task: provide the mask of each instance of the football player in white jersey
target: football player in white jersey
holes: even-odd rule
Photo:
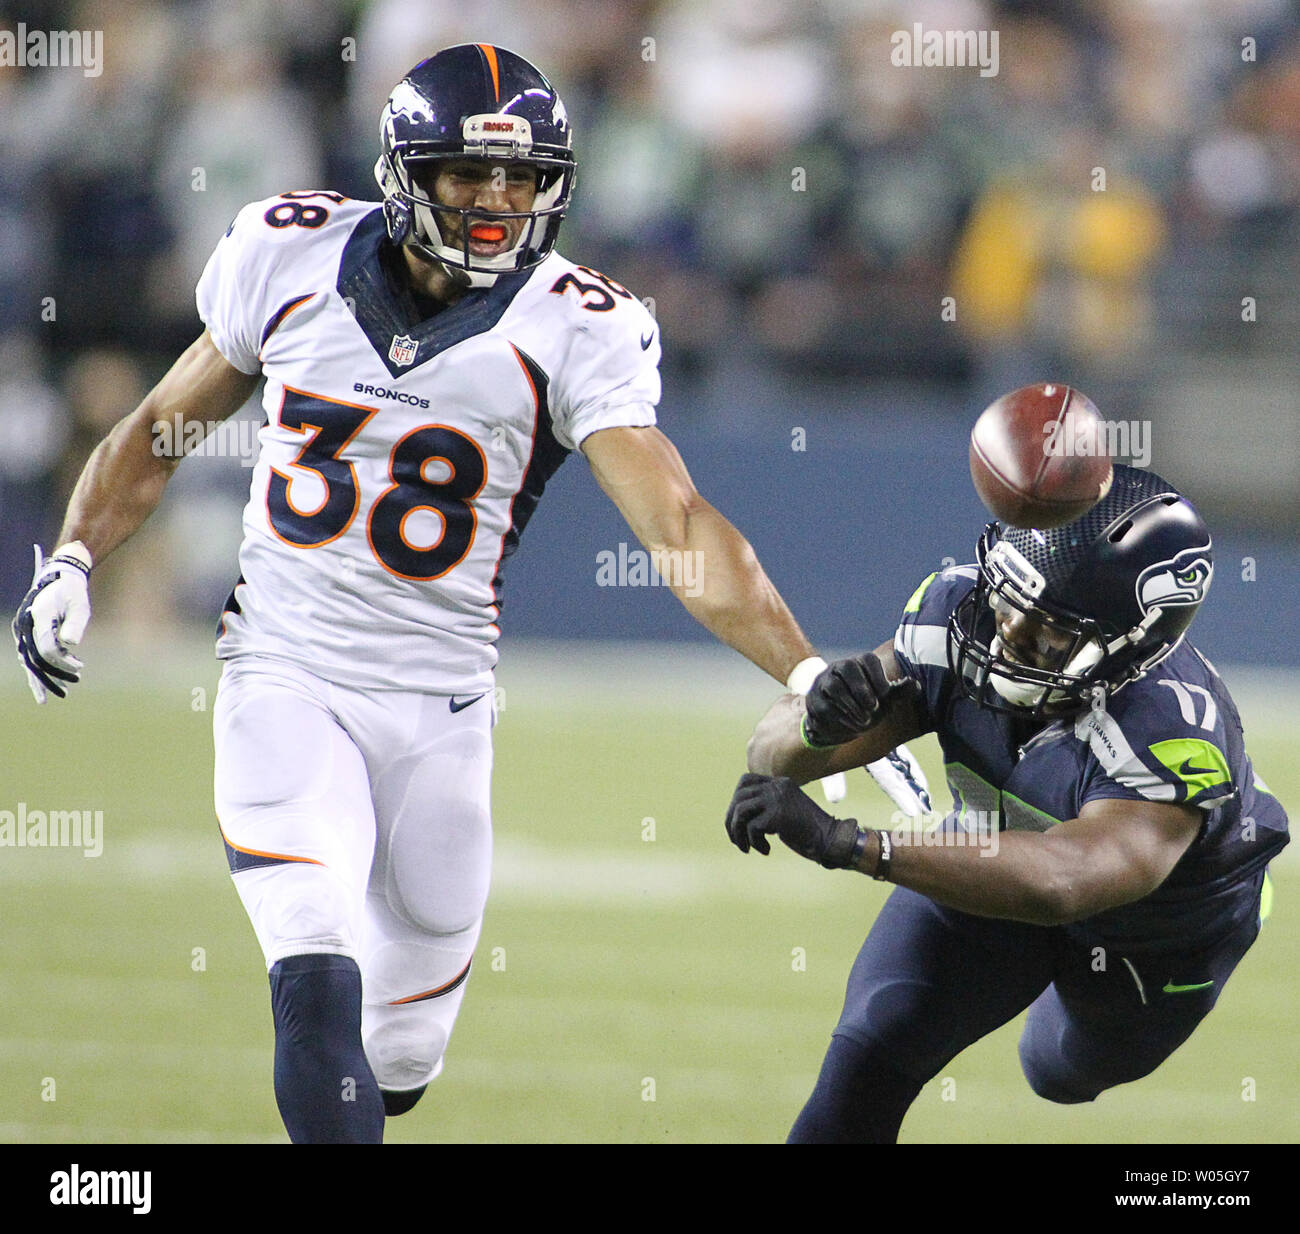
[[[672,444],[655,426],[660,345],[655,319],[623,286],[553,251],[576,173],[568,118],[551,83],[519,55],[487,44],[462,44],[422,62],[396,87],[382,116],[381,205],[323,192],[291,192],[244,207],[217,246],[196,290],[205,331],[140,405],[93,452],[71,500],[58,552],[42,563],[13,627],[38,702],[80,679],[76,651],[89,619],[88,572],[148,518],[180,459],[157,452],[155,427],[211,423],[235,414],[264,375],[265,424],[244,518],[239,578],[222,617],[217,653],[225,663],[214,716],[216,808],[232,875],[267,959],[276,1034],[275,1091],[287,1131],[294,1142],[380,1142],[386,1115],[409,1110],[438,1071],[469,973],[489,884],[491,729],[500,573],[552,472],[576,449],[650,552],[699,554],[704,586],[673,589],[705,627],[780,681],[805,689],[821,663],[742,536],[699,495]],[[917,800],[906,783],[893,786],[900,804]]]

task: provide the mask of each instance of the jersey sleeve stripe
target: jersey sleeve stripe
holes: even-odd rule
[[[932,572],[915,590],[904,608],[904,614],[916,613],[920,611],[922,599],[929,586],[937,576],[937,572]]]
[[[261,351],[271,336],[291,313],[315,296],[315,292],[290,299],[277,310],[268,321],[262,333],[259,345],[259,360]]]
[[[1106,713],[1089,710],[1075,722],[1075,736],[1088,744],[1104,771],[1116,782],[1135,791],[1148,800],[1160,802],[1175,802],[1179,796],[1176,787],[1151,771],[1136,755],[1116,721]]]
[[[895,639],[896,650],[913,665],[927,665],[948,668],[947,641],[947,628],[943,626],[918,624],[906,622],[898,627]]]

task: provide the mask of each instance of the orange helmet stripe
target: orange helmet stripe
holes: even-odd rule
[[[479,43],[479,47],[486,59],[492,75],[494,91],[494,101],[499,104],[500,100],[499,73],[496,50],[493,45]]]

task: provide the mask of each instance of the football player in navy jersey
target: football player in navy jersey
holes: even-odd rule
[[[910,598],[893,641],[824,670],[803,699],[784,695],[759,723],[725,825],[735,845],[767,854],[769,834],[827,868],[848,868],[895,884],[851,970],[844,1007],[813,1093],[789,1134],[791,1142],[892,1142],[915,1095],[960,1051],[1029,1008],[1019,1059],[1033,1091],[1056,1103],[1090,1102],[1106,1089],[1148,1075],[1182,1043],[1210,1011],[1268,913],[1267,864],[1288,842],[1286,814],[1251,766],[1234,702],[1214,666],[1184,637],[1213,577],[1211,538],[1195,508],[1168,483],[1148,472],[1117,465],[1112,490],[1086,515],[1056,530],[988,526],[978,545],[978,562],[930,575]],[[874,830],[826,814],[797,787],[930,731],[939,738],[954,806],[929,832]]]

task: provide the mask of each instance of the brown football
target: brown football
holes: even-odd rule
[[[980,500],[999,521],[1018,527],[1047,529],[1060,526],[1081,516],[1108,492],[1114,475],[1104,425],[1096,406],[1078,390],[1060,383],[1041,383],[1016,390],[996,400],[980,415],[971,433],[969,455],[971,475]]]

